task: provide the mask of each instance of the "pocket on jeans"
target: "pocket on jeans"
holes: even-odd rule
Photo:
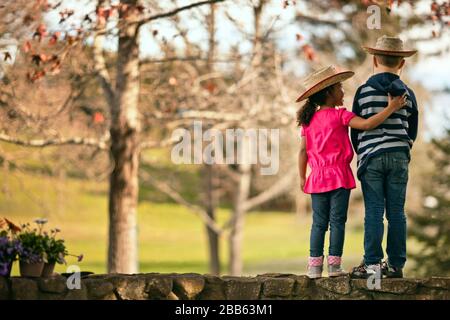
[[[408,180],[408,170],[409,160],[401,159],[394,159],[394,164],[393,171],[391,177],[391,182],[394,183],[406,184]]]

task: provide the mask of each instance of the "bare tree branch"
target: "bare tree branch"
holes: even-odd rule
[[[225,1],[226,0],[208,0],[206,1],[202,1],[181,7],[175,9],[164,13],[154,15],[147,18],[138,22],[138,27],[140,27],[148,22],[159,19],[168,17],[173,16],[183,11],[189,10],[193,8],[208,4],[217,3]]]
[[[207,213],[204,209],[196,205],[190,203],[183,198],[179,193],[174,190],[167,184],[161,181],[159,181],[154,178],[149,174],[141,171],[142,176],[150,183],[160,191],[167,195],[175,201],[180,204],[190,209],[202,219],[205,224],[209,226],[212,230],[218,234],[221,234],[224,230],[219,227],[216,223]]]
[[[297,167],[295,166],[291,166],[292,168],[280,179],[268,189],[264,191],[256,196],[246,201],[243,206],[245,211],[248,211],[257,206],[272,199],[286,191],[290,187],[292,180],[296,177]]]
[[[102,150],[108,150],[109,133],[106,133],[103,137],[99,139],[83,137],[60,138],[38,139],[26,140],[10,136],[4,133],[0,133],[0,141],[6,142],[18,145],[30,147],[45,147],[49,146],[72,145],[82,145],[96,147]]]

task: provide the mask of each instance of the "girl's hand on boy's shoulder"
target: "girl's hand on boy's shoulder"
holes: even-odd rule
[[[407,102],[407,96],[405,92],[402,96],[400,96],[392,97],[388,92],[388,107],[394,109],[395,111],[399,110],[405,106]]]

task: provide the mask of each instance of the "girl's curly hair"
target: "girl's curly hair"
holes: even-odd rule
[[[297,124],[300,128],[301,125],[308,125],[316,111],[317,106],[325,104],[326,100],[327,94],[333,86],[329,86],[310,96],[305,103],[297,112]]]

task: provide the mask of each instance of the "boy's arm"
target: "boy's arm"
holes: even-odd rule
[[[357,129],[351,128],[351,141],[355,152],[357,152],[358,142],[358,134],[362,131]],[[358,116],[360,116],[360,109],[358,101],[359,95],[361,88],[358,88],[358,89],[355,94],[354,100],[353,101],[352,112],[356,114]]]
[[[302,192],[303,190],[306,178],[307,161],[306,144],[306,138],[302,137],[300,148],[298,156],[298,165],[299,167],[300,185]]]

